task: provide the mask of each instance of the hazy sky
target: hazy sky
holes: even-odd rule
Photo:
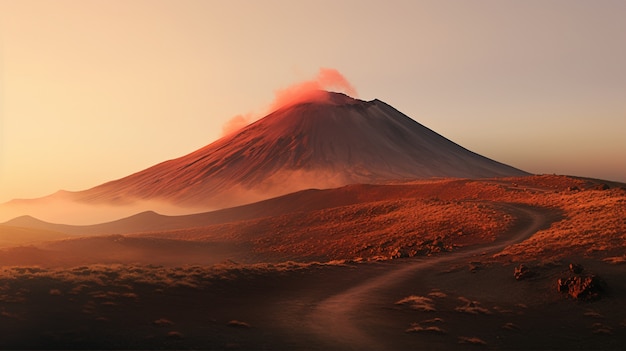
[[[626,1],[578,0],[495,1],[280,1],[90,0],[62,1],[0,0],[0,200],[44,196],[59,189],[80,190],[133,173],[159,162],[184,155],[219,138],[224,124],[236,114],[263,114],[279,89],[316,75],[320,67],[336,68],[350,81],[364,101],[379,98],[428,127],[471,150],[531,172],[569,174],[626,181]]]

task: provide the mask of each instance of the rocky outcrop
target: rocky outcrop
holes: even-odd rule
[[[568,276],[557,279],[557,289],[559,292],[577,300],[584,301],[599,299],[606,288],[606,284],[598,275],[587,273],[583,273],[584,269],[581,264],[570,263]]]
[[[586,301],[598,299],[605,290],[605,282],[599,277],[595,275],[588,275],[582,276],[578,275],[573,277],[557,279],[557,287],[558,291],[571,297],[577,300]]]

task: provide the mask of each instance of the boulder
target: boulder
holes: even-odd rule
[[[578,275],[567,278],[561,278],[557,280],[557,287],[558,291],[571,297],[577,300],[584,301],[594,300],[599,298],[601,294],[605,289],[605,282],[598,276],[592,274],[590,275]]]

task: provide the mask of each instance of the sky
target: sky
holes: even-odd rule
[[[351,84],[363,100],[381,99],[415,120],[474,152],[534,173],[557,173],[626,181],[626,1],[593,0],[465,1],[347,1],[77,0],[0,0],[0,201],[45,196],[60,189],[81,190],[134,173],[162,161],[182,156],[220,138],[224,126],[236,116],[263,116],[279,90],[317,75],[321,67],[337,69]]]

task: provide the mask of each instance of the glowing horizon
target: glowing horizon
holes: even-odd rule
[[[626,182],[626,139],[622,138],[626,125],[626,66],[625,23],[621,18],[626,9],[625,2],[558,1],[538,4],[507,1],[454,2],[442,1],[415,1],[390,5],[379,1],[361,1],[294,3],[283,1],[256,3],[190,1],[182,3],[171,1],[0,1],[1,36],[0,78],[0,203],[14,199],[46,196],[62,189],[77,191],[128,175],[163,161],[185,155],[216,140],[226,130],[225,125],[239,114],[244,122],[261,116],[278,91],[296,82],[309,81],[324,67],[338,69],[366,101],[377,97],[440,134],[477,153],[530,172],[566,174]]]

